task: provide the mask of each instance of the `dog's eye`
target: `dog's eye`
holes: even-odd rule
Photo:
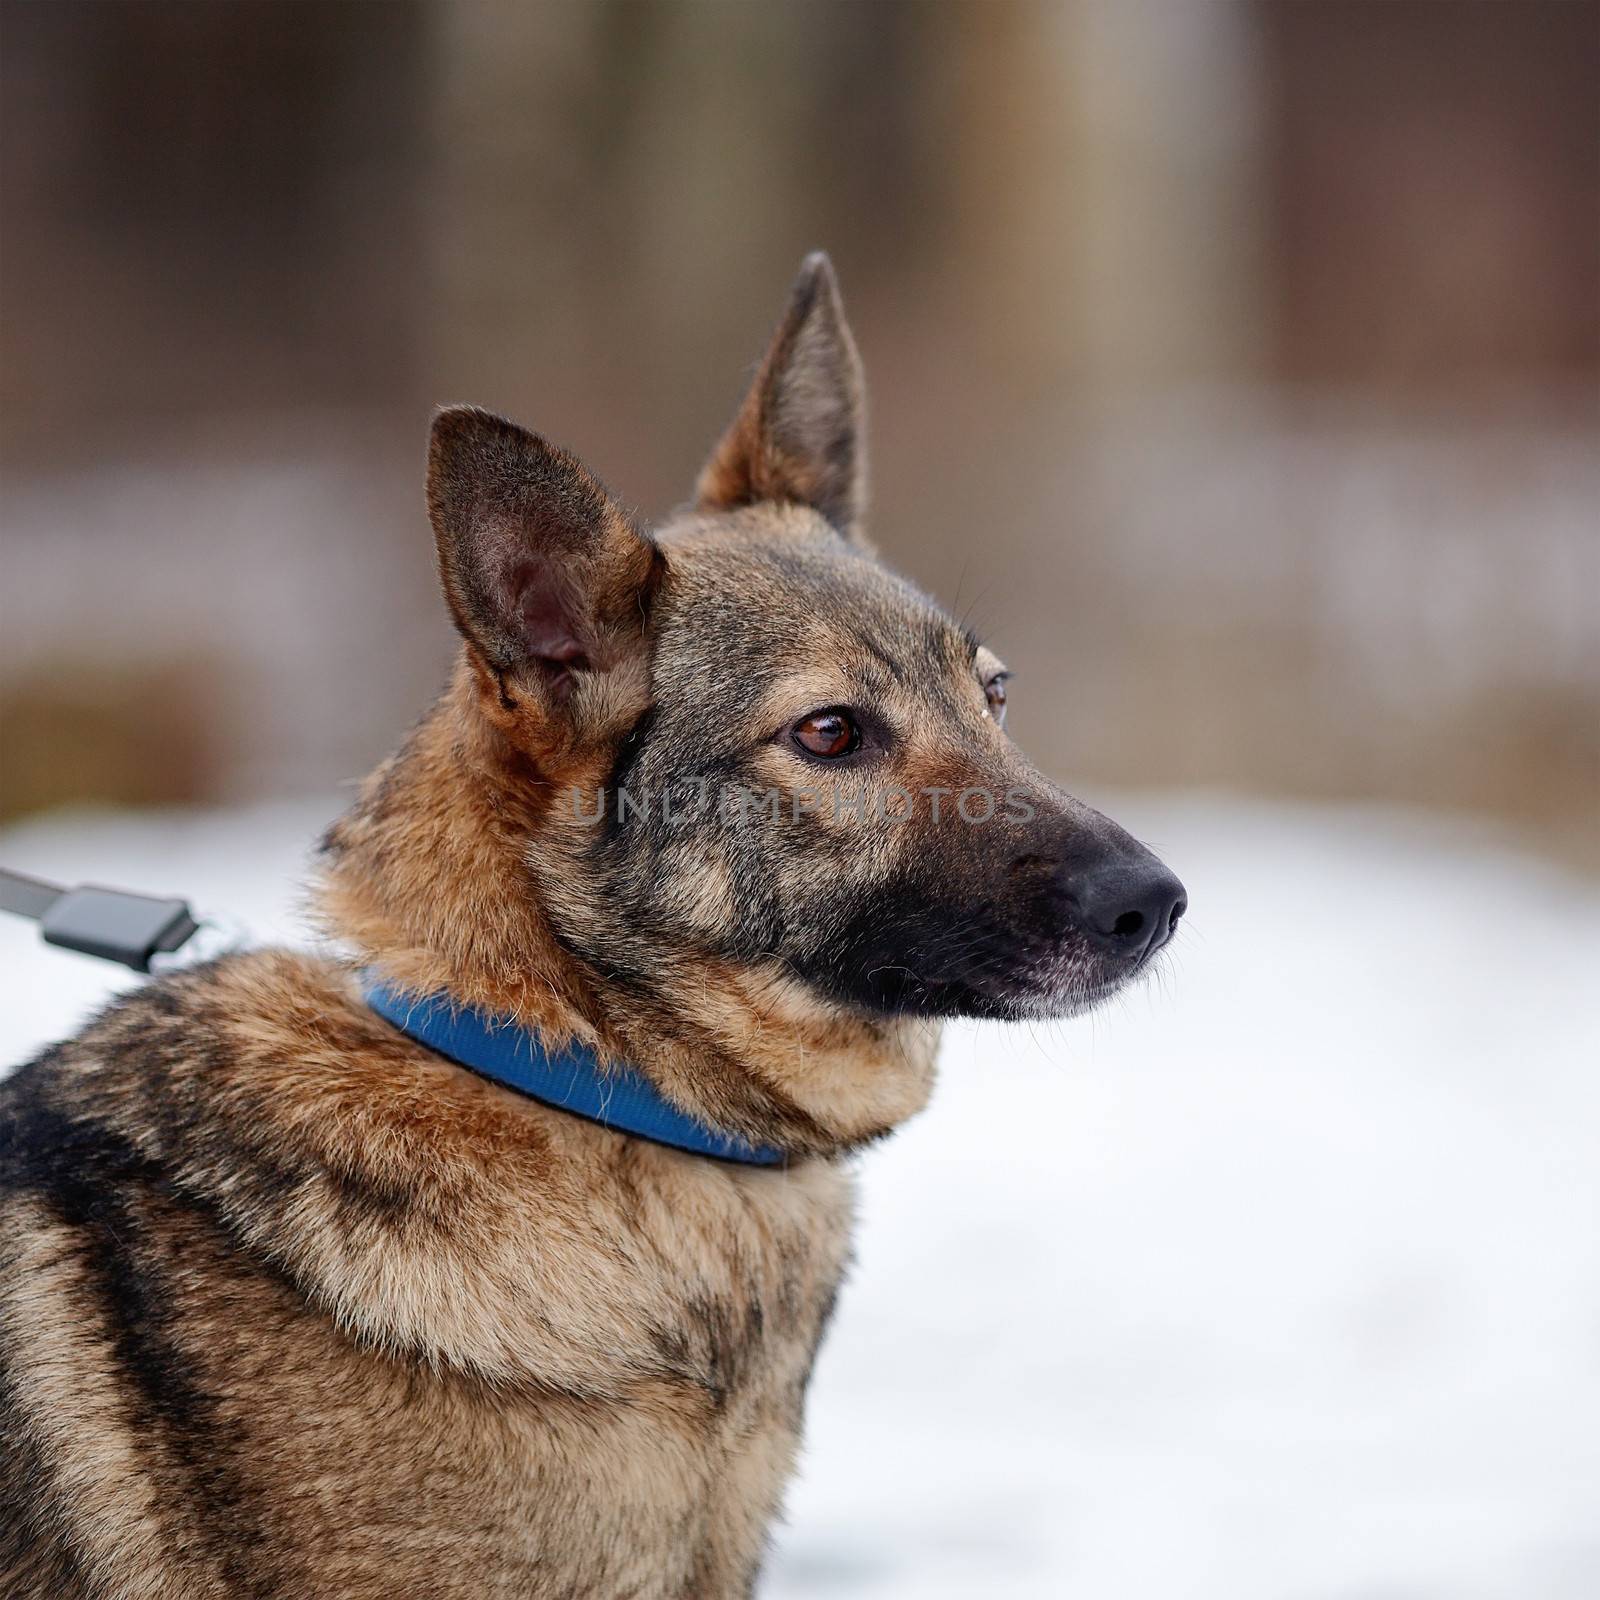
[[[997,725],[1004,726],[1007,700],[1006,681],[1008,674],[998,674],[986,683],[985,690],[988,706],[988,713]]]
[[[832,759],[847,755],[859,748],[861,741],[860,729],[847,713],[836,709],[812,714],[797,724],[793,732],[793,739],[802,749],[817,757]]]

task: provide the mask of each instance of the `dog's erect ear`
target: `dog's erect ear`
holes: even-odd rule
[[[846,536],[857,536],[866,501],[864,434],[864,386],[860,359],[845,319],[833,268],[820,251],[805,259],[785,313],[736,418],[704,467],[695,490],[699,510],[726,510],[761,501],[795,502],[815,508]]]
[[[647,624],[650,599],[663,568],[658,550],[579,461],[526,429],[475,407],[449,407],[437,413],[431,435],[427,491],[444,593],[459,630],[508,695],[508,685],[533,684],[557,703],[568,696],[579,674],[606,671],[640,644]]]

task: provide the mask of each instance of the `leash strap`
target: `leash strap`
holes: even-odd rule
[[[735,1135],[712,1129],[670,1103],[638,1070],[624,1065],[603,1065],[593,1050],[575,1043],[555,1051],[547,1050],[533,1030],[462,1007],[442,995],[414,996],[391,989],[370,972],[363,979],[364,995],[370,1007],[403,1033],[454,1062],[542,1102],[621,1132],[701,1156],[753,1165],[775,1166],[786,1160],[781,1149],[753,1145]]]
[[[148,975],[154,956],[175,952],[197,932],[199,927],[185,900],[162,899],[88,885],[69,888],[0,868],[0,909],[39,923],[45,943],[121,964]]]

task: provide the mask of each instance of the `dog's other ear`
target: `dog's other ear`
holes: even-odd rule
[[[426,492],[445,597],[461,634],[496,679],[505,701],[526,686],[555,704],[566,700],[582,674],[606,672],[638,647],[645,633],[651,598],[664,566],[658,550],[579,461],[538,436],[484,410],[465,406],[444,408],[434,417]]]
[[[857,537],[865,506],[864,384],[860,359],[845,318],[833,269],[826,255],[818,251],[804,261],[784,315],[739,412],[702,471],[695,492],[699,510],[727,510],[761,501],[797,502],[816,509],[847,537]]]

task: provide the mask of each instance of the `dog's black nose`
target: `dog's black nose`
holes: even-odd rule
[[[1079,911],[1085,931],[1107,951],[1135,961],[1152,954],[1170,939],[1187,906],[1185,890],[1179,879],[1157,859],[1144,853],[1141,857],[1100,864],[1070,878],[1067,892]]]

